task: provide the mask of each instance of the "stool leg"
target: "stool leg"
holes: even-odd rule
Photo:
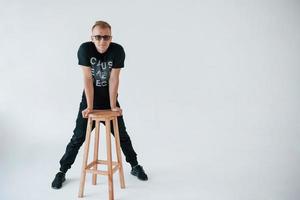
[[[114,118],[113,120],[114,132],[116,147],[117,160],[118,164],[119,172],[119,176],[121,188],[124,189],[125,187],[124,173],[123,171],[122,158],[120,148],[121,150],[120,146],[119,129],[118,130],[117,118]]]
[[[80,185],[78,197],[83,197],[84,189],[85,180],[86,176],[86,169],[88,158],[89,149],[90,139],[91,132],[92,126],[92,122],[91,118],[88,118],[88,124],[86,132],[85,146],[84,151],[83,161],[82,168],[80,183]]]
[[[94,123],[96,123],[95,132],[94,149],[94,160],[95,164],[93,168],[95,170],[97,170],[98,153],[99,145],[99,123],[101,122],[97,121]],[[97,174],[93,174],[92,180],[92,184],[95,185],[97,184]]]
[[[106,120],[105,122],[106,130],[106,141],[107,151],[108,169],[108,176],[109,194],[109,200],[113,200],[114,198],[113,183],[113,179],[112,162],[111,144],[111,135],[110,120]]]

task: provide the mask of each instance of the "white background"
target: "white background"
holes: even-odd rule
[[[91,27],[96,20],[107,20],[112,26],[113,41],[121,44],[126,52],[125,68],[121,72],[119,99],[124,112],[125,122],[139,160],[150,177],[148,182],[142,182],[130,175],[130,166],[124,160],[127,189],[120,191],[118,177],[115,176],[115,199],[155,199],[256,200],[295,200],[300,198],[300,121],[299,108],[300,93],[299,89],[300,77],[300,2],[295,0],[269,1],[198,1],[194,0],[176,1],[99,1],[1,1],[0,12],[0,130],[1,137],[0,154],[1,199],[77,199],[82,158],[82,147],[74,164],[67,174],[67,180],[62,190],[52,190],[50,184],[59,167],[59,161],[72,135],[79,106],[83,84],[81,70],[77,63],[77,51],[80,44],[89,40]],[[107,178],[100,177],[98,186],[91,185],[90,179],[86,182],[85,199],[107,199]]]

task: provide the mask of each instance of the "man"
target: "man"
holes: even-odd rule
[[[57,189],[61,188],[62,184],[65,180],[65,174],[74,162],[80,148],[84,142],[86,133],[88,114],[94,110],[92,109],[109,109],[120,112],[122,115],[117,118],[119,130],[121,148],[126,158],[126,162],[130,163],[131,167],[131,174],[138,177],[141,180],[149,180],[141,165],[138,164],[137,155],[132,146],[131,139],[127,133],[122,114],[122,110],[117,99],[118,91],[120,70],[124,67],[125,53],[121,45],[112,42],[111,27],[107,22],[101,21],[97,21],[92,28],[91,42],[86,42],[81,45],[78,51],[78,63],[82,68],[84,79],[84,88],[75,127],[72,138],[67,146],[64,154],[60,161],[60,170],[56,175],[52,183],[52,188]],[[111,132],[114,134],[113,126]],[[93,124],[94,129],[95,124]]]

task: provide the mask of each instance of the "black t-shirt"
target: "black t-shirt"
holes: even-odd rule
[[[81,65],[91,67],[92,74],[93,78],[94,92],[94,107],[110,108],[109,89],[109,79],[112,68],[123,68],[124,66],[125,54],[124,50],[122,46],[116,43],[111,42],[106,52],[102,53],[98,52],[95,46],[92,42],[86,42],[81,44],[77,53],[78,59],[78,64]],[[86,103],[86,99],[84,91],[83,92],[82,99],[82,103]],[[117,103],[118,107],[119,105],[118,101]]]

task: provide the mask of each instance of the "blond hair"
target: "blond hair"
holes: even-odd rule
[[[92,27],[92,31],[96,26],[100,26],[100,28],[108,28],[111,32],[111,28],[110,24],[104,21],[96,21],[94,25]]]

